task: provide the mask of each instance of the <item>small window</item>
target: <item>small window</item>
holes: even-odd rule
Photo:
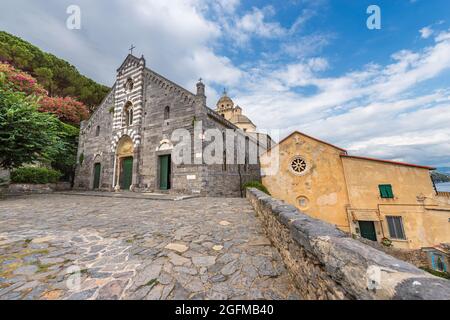
[[[170,107],[168,106],[166,106],[164,110],[164,120],[166,120],[170,118]]]
[[[99,136],[100,134],[100,126],[97,126],[96,129],[95,136]]]
[[[304,209],[308,208],[309,204],[309,202],[308,198],[304,196],[300,196],[297,200],[298,202],[298,206],[299,204],[300,208]]]
[[[391,238],[393,239],[406,240],[403,224],[402,217],[398,216],[387,216],[386,218],[388,225],[390,237]]]
[[[392,185],[388,184],[390,185],[379,185],[379,189],[381,198],[394,198],[392,187]]]

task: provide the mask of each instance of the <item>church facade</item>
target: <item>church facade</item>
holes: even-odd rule
[[[268,145],[260,142],[233,123],[206,105],[205,86],[200,80],[197,84],[197,90],[194,94],[146,67],[145,57],[138,58],[129,54],[117,71],[116,81],[110,92],[88,121],[81,122],[78,156],[74,188],[88,190],[93,189],[115,191],[167,192],[185,194],[198,194],[206,196],[240,196],[242,184],[249,181],[260,180],[260,171],[259,160],[250,163],[248,153],[251,145],[257,145],[257,149],[264,148]],[[223,163],[206,163],[202,157],[208,142],[203,133],[209,129],[217,129],[223,132],[224,144],[244,147],[245,159],[241,164],[236,153],[230,155],[224,152]],[[177,163],[173,162],[175,144],[172,140],[172,133],[178,129],[184,129],[193,140],[200,139],[199,146],[190,149],[189,161],[185,163]],[[235,135],[230,137],[224,133],[232,131]],[[199,135],[196,130],[200,124],[202,129]]]

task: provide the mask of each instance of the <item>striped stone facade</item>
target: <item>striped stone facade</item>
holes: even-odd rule
[[[194,123],[201,121],[205,130],[211,128],[240,130],[231,123],[206,106],[206,98],[204,94],[204,84],[198,83],[196,95],[183,88],[146,67],[146,60],[129,55],[117,71],[116,81],[111,91],[88,121],[83,122],[81,127],[75,185],[79,189],[94,189],[94,166],[100,164],[101,168],[99,189],[112,191],[121,189],[122,169],[121,164],[123,160],[121,148],[127,140],[133,148],[125,156],[133,158],[131,191],[160,192],[160,157],[171,154],[173,145],[170,140],[173,131],[179,128],[187,129],[194,138]],[[260,180],[260,165],[240,165],[230,164],[224,167],[223,165],[189,164],[177,165],[171,162],[170,185],[169,192],[184,194],[197,194],[215,196],[241,196],[241,184],[251,180]],[[196,159],[198,150],[192,150],[191,158]],[[166,109],[170,110],[170,116],[166,118]]]

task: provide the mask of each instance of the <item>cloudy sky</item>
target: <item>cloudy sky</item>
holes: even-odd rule
[[[113,85],[116,69],[124,59],[131,44],[136,46],[135,55],[144,54],[149,67],[193,91],[198,78],[202,77],[207,84],[208,104],[212,108],[225,86],[230,95],[261,129],[281,129],[281,138],[293,130],[299,130],[348,149],[349,153],[450,168],[450,2],[446,0],[357,0],[287,0],[283,1],[205,0],[80,0],[16,0],[3,2],[0,14],[0,29],[14,34],[72,63],[84,74],[105,85]],[[370,30],[366,27],[367,7],[374,2],[381,7],[382,30]],[[66,29],[67,7],[73,3],[81,8],[81,30]]]

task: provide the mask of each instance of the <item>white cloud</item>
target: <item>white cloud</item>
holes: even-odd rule
[[[272,6],[267,6],[261,9],[255,7],[249,12],[240,17],[235,15],[222,17],[222,20],[224,31],[228,36],[234,40],[235,45],[241,46],[245,45],[254,37],[266,38],[271,39],[284,36],[288,31],[277,22],[271,22],[267,20],[274,14],[274,10]]]
[[[333,61],[320,56],[320,49],[329,44],[333,36],[321,33],[303,34],[304,24],[321,10],[316,7],[306,7],[311,1],[301,1],[302,9],[296,21],[288,28],[276,21],[274,7],[253,8],[243,12],[240,0],[173,0],[169,2],[154,0],[136,0],[132,6],[126,0],[118,0],[106,2],[78,1],[82,11],[82,30],[70,31],[65,28],[65,8],[74,1],[69,0],[25,1],[4,2],[0,16],[0,28],[13,33],[73,63],[86,75],[108,84],[112,84],[116,68],[123,60],[131,43],[136,44],[135,54],[144,53],[149,67],[191,90],[199,76],[206,81],[209,106],[213,106],[219,94],[213,87],[226,86],[235,100],[260,128],[281,128],[285,134],[298,129],[350,149],[360,154],[427,164],[449,164],[450,144],[450,88],[426,92],[423,85],[426,81],[439,78],[450,69],[450,31],[439,33],[428,26],[420,31],[423,38],[435,37],[432,46],[417,51],[403,50],[392,55],[392,61],[385,65],[370,63],[360,68],[332,77],[327,75],[333,70]],[[237,67],[222,49],[226,46],[237,46],[237,50],[249,50],[254,39],[274,42],[278,46],[260,58]]]
[[[422,38],[427,39],[433,34],[433,30],[428,26],[429,27],[425,27],[420,30],[419,31],[421,35]]]
[[[240,93],[239,103],[261,128],[282,128],[284,134],[297,129],[330,141],[360,154],[436,165],[449,162],[450,144],[450,87],[427,94],[417,94],[416,90],[422,83],[440,76],[450,69],[450,33],[441,33],[436,39],[435,45],[416,52],[404,50],[392,55],[393,62],[385,66],[369,64],[360,70],[350,72],[339,77],[321,77],[320,72],[329,65],[320,60],[291,64],[278,70],[268,69],[264,73],[261,69],[256,77],[243,78],[252,83]],[[313,87],[317,91],[306,95],[299,89]],[[319,66],[315,70],[312,66]]]

